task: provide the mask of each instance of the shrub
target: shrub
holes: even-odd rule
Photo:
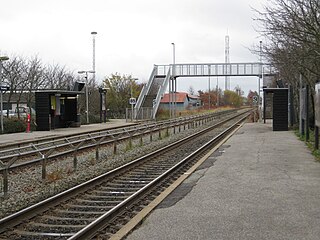
[[[9,133],[22,132],[26,131],[26,123],[24,119],[12,118],[4,118],[4,123],[3,121],[4,129],[4,133]]]
[[[4,125],[4,133],[10,133],[25,132],[26,130],[27,124],[25,119],[23,118],[18,119],[17,117],[12,117],[10,118],[4,118],[3,127]],[[36,127],[34,121],[32,121],[31,124],[31,131],[35,131],[36,129]]]

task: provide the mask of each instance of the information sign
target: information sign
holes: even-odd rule
[[[136,98],[130,98],[129,100],[129,104],[134,105],[136,104]]]

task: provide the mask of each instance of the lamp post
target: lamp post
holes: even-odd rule
[[[219,106],[219,86],[218,75],[217,78],[216,89],[217,99],[216,106]]]
[[[93,81],[95,84],[95,75],[96,71],[95,66],[95,37],[97,34],[98,33],[94,31],[92,32],[91,33],[92,37],[92,41],[93,45],[92,44],[93,48],[93,57],[92,62],[93,60],[92,64],[93,76]]]
[[[171,82],[172,94],[171,92],[172,96],[171,98],[172,102],[172,117],[174,118],[176,114],[176,87],[175,70],[175,44],[174,42],[170,43],[172,44],[173,50],[173,57],[172,74],[172,84]]]
[[[93,70],[89,71],[78,71],[78,74],[85,74],[85,81],[86,89],[85,87],[86,93],[85,91],[86,97],[86,121],[88,125],[89,123],[89,106],[88,91],[88,73],[95,73],[95,71],[91,71]]]
[[[3,91],[7,90],[9,88],[3,85],[2,84],[2,62],[10,59],[6,56],[0,56],[0,82],[1,80],[0,85],[0,100],[1,110],[0,108],[1,112],[1,133],[4,133],[3,118]]]
[[[258,90],[258,106],[259,120],[260,123],[261,119],[261,108],[260,101],[261,103],[260,92],[260,84],[262,76],[263,72],[262,74],[263,69],[262,64],[262,42],[260,39],[260,60],[259,58],[260,62],[260,73],[259,77]]]
[[[211,75],[210,69],[210,65],[208,65],[208,76],[209,74],[208,81],[208,110],[210,110],[211,103],[210,88],[211,87],[210,84],[210,73]]]

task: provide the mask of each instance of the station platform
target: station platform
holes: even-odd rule
[[[221,239],[225,240],[230,239],[260,240],[267,239],[299,239],[318,240],[320,235],[320,163],[311,154],[309,149],[290,131],[272,131],[272,125],[260,123],[246,123],[193,173],[160,204],[155,209],[142,223],[125,238],[126,240],[159,239],[183,240],[190,239]]]
[[[109,122],[103,123],[84,125],[79,126],[81,127],[69,128],[59,128],[49,131],[35,131],[27,133],[25,132],[18,133],[4,134],[0,135],[0,146],[4,146],[4,145],[22,142],[34,140],[39,139],[54,137],[65,136],[74,134],[85,133],[90,132],[124,127],[138,124],[134,122],[128,122],[124,119],[110,119]]]

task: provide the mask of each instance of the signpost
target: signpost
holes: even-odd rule
[[[134,106],[136,103],[136,98],[131,97],[129,100],[129,104],[131,105],[131,120],[133,123],[133,116]]]

